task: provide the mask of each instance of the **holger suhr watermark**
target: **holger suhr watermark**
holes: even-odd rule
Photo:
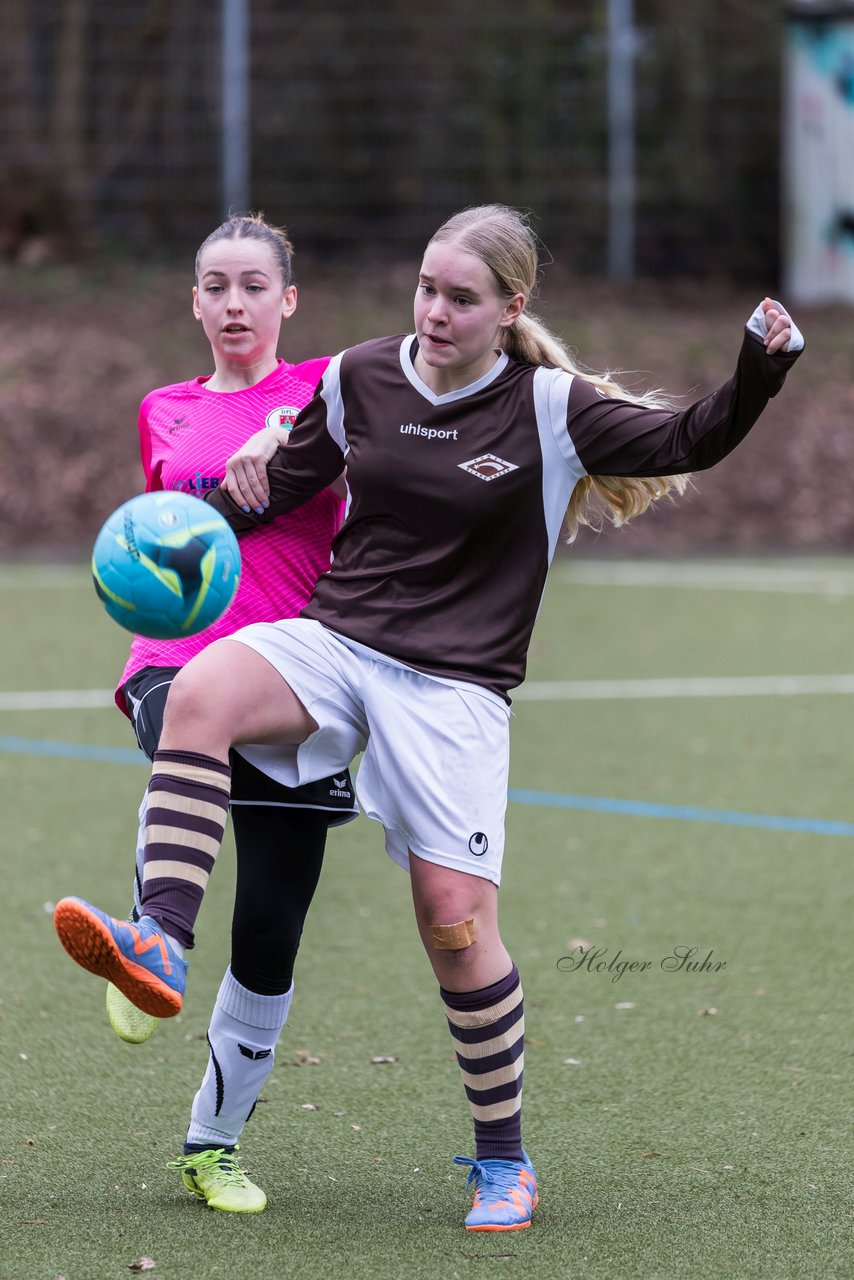
[[[702,952],[698,946],[680,945],[674,947],[667,955],[656,960],[632,960],[623,958],[622,948],[609,957],[609,948],[579,943],[566,955],[559,958],[555,964],[561,972],[584,972],[609,975],[614,984],[627,974],[643,974],[655,969],[666,973],[717,974],[726,969],[726,960],[716,960],[713,949]]]

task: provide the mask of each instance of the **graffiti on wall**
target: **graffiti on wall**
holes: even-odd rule
[[[854,15],[836,20],[793,22],[789,24],[786,55],[786,120],[784,161],[786,200],[786,295],[808,301],[841,300],[854,302]]]

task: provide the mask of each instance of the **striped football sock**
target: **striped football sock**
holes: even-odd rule
[[[154,754],[152,775],[147,794],[145,857],[141,910],[187,947],[192,947],[194,925],[223,836],[229,801],[231,771],[228,764],[198,753],[161,750]]]
[[[524,1019],[523,996],[518,970],[515,965],[506,977],[493,985],[473,992],[440,991],[474,1122],[477,1159],[522,1159],[521,1120],[521,1101],[524,1055]]]

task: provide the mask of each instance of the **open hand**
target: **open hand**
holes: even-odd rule
[[[235,502],[247,511],[253,509],[260,515],[269,504],[269,485],[267,477],[267,464],[281,445],[287,442],[288,432],[277,428],[263,428],[251,436],[229,459],[226,465],[226,472],[221,486]]]

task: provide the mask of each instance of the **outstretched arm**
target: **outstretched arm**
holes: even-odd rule
[[[782,387],[786,374],[804,346],[803,338],[785,308],[765,297],[748,321],[735,373],[720,388],[686,408],[676,411],[643,407],[600,394],[591,384],[576,376],[570,391],[567,426],[580,462],[588,474],[608,476],[665,476],[706,469],[716,464],[737,446],[756,422],[769,401]]]

